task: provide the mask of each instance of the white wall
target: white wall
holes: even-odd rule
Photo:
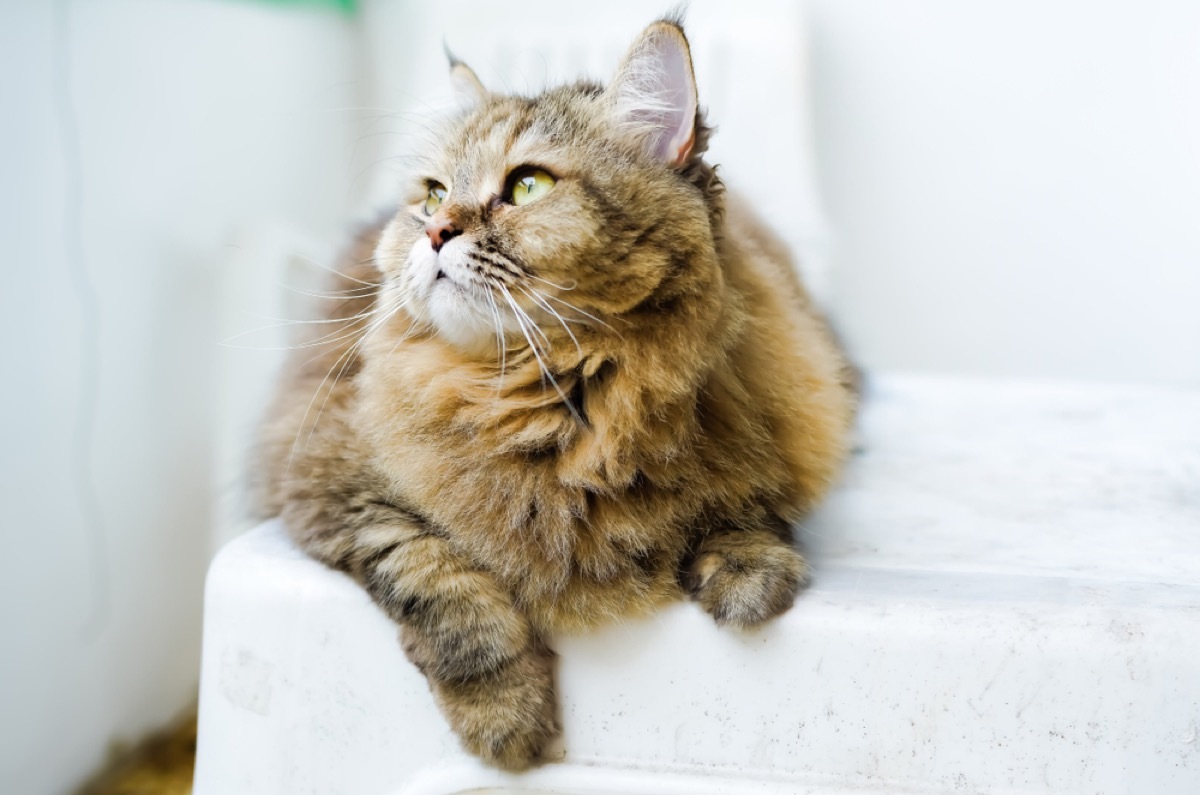
[[[821,179],[835,242],[835,307],[856,352],[869,367],[1200,385],[1200,23],[1200,5],[1189,0],[993,0],[965,3],[948,0],[812,0],[811,7],[816,122]]]
[[[315,239],[341,237],[350,193],[348,107],[356,103],[351,25],[330,11],[295,11],[249,2],[134,2],[91,0],[75,3],[5,3],[0,6],[0,247],[4,260],[0,294],[4,376],[0,399],[0,473],[4,554],[0,558],[0,790],[23,795],[67,793],[102,760],[109,741],[133,738],[162,723],[193,698],[198,666],[201,590],[210,541],[219,278],[233,242],[261,222],[296,227]]]

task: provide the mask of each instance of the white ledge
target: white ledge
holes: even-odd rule
[[[495,792],[642,793],[1063,792],[1200,793],[1200,393],[1169,390],[908,378],[884,378],[875,385],[863,418],[863,445],[840,488],[799,534],[815,565],[814,583],[784,617],[753,633],[720,630],[691,603],[584,636],[555,638],[564,733],[553,763],[520,777],[489,770],[463,754],[396,640],[396,629],[352,581],[304,557],[271,522],[225,547],[213,566],[208,581],[196,795],[260,795]]]

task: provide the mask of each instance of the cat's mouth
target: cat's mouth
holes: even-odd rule
[[[482,285],[478,284],[470,275],[453,273],[454,267],[437,267],[433,283],[430,287],[431,290],[449,291],[452,295],[458,296],[459,301],[465,296],[478,296],[482,299],[482,293],[487,289]]]
[[[458,287],[463,287],[466,283],[460,278],[456,278],[450,274],[446,268],[440,267],[436,270],[434,281],[434,285],[444,282],[449,286]]]

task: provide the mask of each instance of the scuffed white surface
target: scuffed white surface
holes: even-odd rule
[[[827,565],[1078,577],[1200,584],[1200,391],[905,376],[880,379],[870,385],[861,423],[865,451],[854,460],[840,488],[802,530],[801,539],[816,558]]]
[[[555,638],[564,735],[553,766],[516,778],[484,770],[459,750],[420,676],[403,658],[391,624],[354,583],[303,557],[272,522],[226,547],[213,567],[208,586],[196,795],[467,792],[652,793],[903,793],[1200,792],[1200,579],[1196,477],[1200,447],[1196,393],[905,377],[877,381],[863,417],[863,446],[839,490],[801,533],[817,567],[814,582],[789,613],[756,632],[720,630],[691,603],[583,636]]]

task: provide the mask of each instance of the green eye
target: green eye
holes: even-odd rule
[[[436,212],[443,202],[447,194],[446,188],[439,183],[434,183],[430,185],[427,196],[425,200],[423,208],[425,215],[431,216]]]
[[[550,191],[555,184],[555,178],[548,173],[540,169],[522,170],[512,184],[511,193],[511,203],[516,206],[522,206],[530,203],[540,198]]]

